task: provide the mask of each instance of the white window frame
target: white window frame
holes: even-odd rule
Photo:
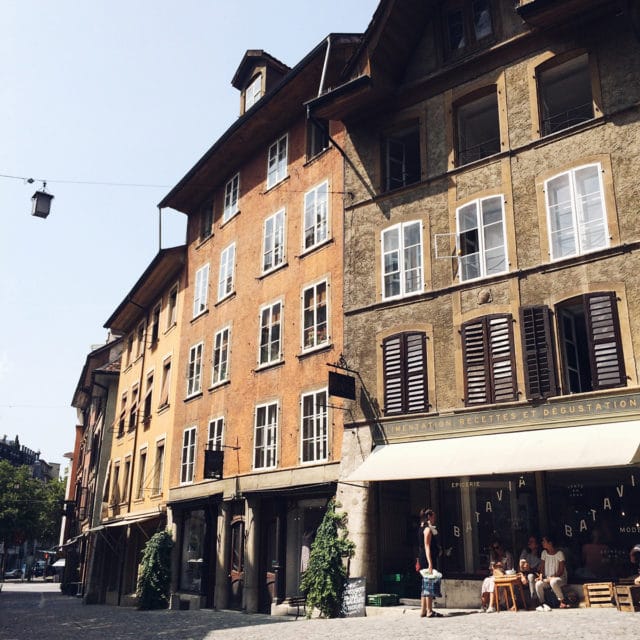
[[[138,325],[136,329],[136,359],[142,356],[144,352],[145,343],[146,335],[146,321],[142,320]]]
[[[284,134],[269,147],[268,152],[267,181],[267,189],[271,188],[286,178],[288,174],[288,134]]]
[[[146,444],[139,448],[138,461],[138,479],[136,485],[136,500],[140,500],[144,499],[144,490],[145,478],[147,470],[146,469],[148,462],[148,447]],[[143,456],[145,464],[142,464]]]
[[[265,219],[263,226],[263,249],[262,270],[263,274],[274,270],[284,264],[285,258],[285,210],[284,208]]]
[[[215,333],[213,341],[212,366],[212,377],[211,382],[212,386],[216,386],[229,380],[230,332],[230,327],[228,325]]]
[[[381,258],[382,298],[386,300],[405,297],[422,293],[424,289],[423,260],[423,239],[422,222],[417,219],[394,225],[385,229],[381,233]],[[417,225],[419,236],[419,243],[406,247],[406,240],[407,230]],[[397,234],[397,246],[389,248],[385,246],[387,237],[391,237],[393,233]],[[387,294],[387,282],[393,282],[397,277],[397,292]],[[415,266],[409,266],[408,251],[415,253],[416,262]],[[416,282],[413,287],[409,286],[409,282]],[[413,274],[411,280],[408,279],[409,274]]]
[[[153,486],[151,489],[151,496],[162,495],[162,486],[164,479],[164,470],[166,451],[166,438],[164,435],[157,439],[155,445],[155,455],[153,473]],[[162,447],[162,455],[158,456],[160,447]]]
[[[145,377],[145,391],[143,403],[143,421],[148,422],[151,418],[153,410],[152,404],[153,398],[155,371],[153,370],[148,371]]]
[[[329,452],[328,407],[328,388],[302,394],[300,403],[301,413],[300,440],[301,447],[300,454],[301,463],[316,463],[328,460]],[[307,458],[305,445],[311,445],[312,455]],[[311,413],[306,413],[306,401],[311,399]]]
[[[223,224],[228,221],[239,212],[239,201],[240,179],[240,174],[236,173],[225,185],[223,217]]]
[[[283,323],[283,304],[281,300],[260,307],[259,324],[258,349],[258,366],[268,366],[280,362],[282,359],[283,335],[282,337]],[[279,314],[277,322],[274,322],[274,309],[278,307]],[[277,342],[277,351],[274,356],[273,349],[273,345]],[[277,327],[278,333],[277,340],[274,337],[273,332]],[[263,360],[263,349],[266,347],[267,356]]]
[[[189,359],[187,373],[187,398],[198,394],[202,392],[202,368],[204,352],[204,342],[199,342],[191,347],[189,351]]]
[[[507,249],[506,226],[504,200],[503,195],[493,195],[469,201],[456,209],[456,244],[458,259],[458,277],[461,282],[472,281],[508,272],[509,268]],[[484,206],[488,201],[500,201],[500,219],[487,222],[484,217],[485,211]],[[471,231],[476,230],[477,238],[477,251],[470,252],[463,254],[463,246],[462,235]],[[490,233],[500,227],[501,243],[494,246],[487,246]],[[470,276],[465,275],[472,262],[473,256],[478,256],[475,265],[478,275]],[[464,230],[462,225],[463,216],[473,217],[475,221],[473,226],[467,226]],[[500,256],[503,265],[501,269],[491,265],[491,260]]]
[[[278,431],[279,416],[279,401],[256,405],[254,427],[254,446],[253,459],[254,469],[268,469],[277,467]],[[258,464],[258,457],[261,453],[262,460],[262,464]],[[264,415],[264,422],[260,419]],[[261,444],[257,445],[260,439]]]
[[[251,108],[262,96],[262,75],[260,72],[250,83],[245,90],[245,111]]]
[[[158,409],[161,409],[169,406],[171,398],[171,385],[172,363],[172,355],[166,355],[162,361],[162,369],[160,395]]]
[[[193,316],[194,318],[205,312],[207,310],[208,298],[208,289],[210,265],[207,263],[197,270],[195,276],[193,311]]]
[[[235,265],[235,251],[236,245],[235,242],[225,248],[220,255],[220,264],[218,284],[218,302],[230,296],[234,291]]]
[[[301,325],[302,329],[301,342],[303,352],[311,351],[328,345],[330,341],[329,328],[330,309],[329,308],[329,283],[327,279],[323,279],[311,285],[304,287],[302,291],[301,301],[302,319]],[[318,289],[324,285],[325,292],[324,304],[318,304]],[[306,302],[306,293],[312,290],[312,305],[307,309]],[[319,318],[319,312],[324,306],[324,321]],[[309,335],[313,338],[310,342],[304,339]],[[324,339],[321,333],[324,327]]]
[[[210,419],[208,427],[208,431],[207,450],[222,450],[224,442],[225,421],[224,417],[220,416]]]
[[[328,181],[324,181],[306,193],[304,197],[304,219],[302,243],[303,251],[308,251],[326,242],[330,238],[329,219],[329,185]]]
[[[554,261],[603,249],[608,247],[610,243],[609,228],[606,207],[605,191],[602,176],[602,165],[598,163],[588,163],[557,174],[544,181],[545,202],[550,259]],[[550,205],[550,197],[551,183],[564,177],[568,175],[570,195],[568,201],[563,204],[570,206],[570,226],[565,227],[564,231],[572,237],[574,250],[557,256],[554,250],[554,236],[563,230],[554,230],[552,222],[552,208],[560,205]],[[595,167],[597,174],[599,192],[597,196],[599,200],[600,212],[599,219],[590,221],[585,220],[584,202],[586,197],[593,196],[595,192],[580,196],[576,190],[576,173]],[[587,243],[587,232],[589,224],[602,227],[603,242],[596,246],[584,247]]]
[[[166,331],[172,327],[177,324],[178,291],[179,291],[178,284],[175,284],[170,290],[168,294],[167,301],[167,318]]]
[[[197,426],[193,426],[184,430],[183,435],[183,440],[181,457],[180,480],[180,485],[192,484],[194,477],[196,457]]]

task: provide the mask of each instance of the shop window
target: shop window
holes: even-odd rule
[[[461,281],[465,281],[494,275],[506,272],[508,268],[506,252],[506,244],[503,196],[493,196],[472,201],[457,209],[456,213],[457,225],[457,237],[459,268],[459,277]]]
[[[538,70],[537,77],[540,106],[539,104],[542,136],[548,135],[594,118],[593,97],[588,53],[587,53],[558,64],[545,65]]]
[[[328,120],[314,118],[307,120],[307,160],[310,160],[321,153],[329,147],[329,124]]]
[[[486,316],[464,323],[461,330],[462,338],[464,379],[465,383],[465,406],[499,403],[517,400],[517,390],[511,314]]]
[[[456,138],[456,163],[458,167],[500,152],[500,130],[497,91],[493,87],[490,92],[474,99],[458,103],[455,108]]]
[[[382,346],[383,358],[384,392],[384,409],[385,415],[393,415],[428,411],[426,340],[425,333],[398,333],[385,339]]]
[[[419,128],[415,126],[410,128],[395,132],[387,136],[384,141],[385,179],[385,190],[388,191],[406,186],[421,181],[420,142]]]
[[[579,255],[607,247],[609,243],[609,237],[602,179],[602,166],[597,163],[575,168],[555,176],[544,183],[548,224],[549,226],[551,258],[553,260]]]
[[[615,292],[589,293],[563,302],[555,307],[557,334],[557,348],[560,358],[561,371],[558,377],[554,370],[554,338],[550,310],[543,306],[525,307],[521,311],[523,351],[525,363],[525,377],[527,398],[534,399],[547,397],[558,393],[556,381],[559,376],[563,395],[626,386],[626,376]]]
[[[452,57],[457,57],[473,51],[491,40],[494,30],[490,0],[456,0],[446,3],[444,14],[445,44],[447,54]]]
[[[418,220],[395,225],[382,231],[382,290],[384,299],[400,297],[422,292],[423,288],[422,239],[422,224]]]
[[[195,593],[201,593],[205,559],[204,560],[206,529],[206,520],[204,510],[200,509],[187,512],[183,520],[180,571],[180,590]]]

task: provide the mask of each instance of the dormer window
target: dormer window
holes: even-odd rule
[[[245,111],[249,110],[263,95],[262,86],[262,74],[258,74],[251,82],[245,91]]]

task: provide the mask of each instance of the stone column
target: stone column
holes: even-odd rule
[[[259,606],[259,530],[260,524],[259,520],[260,510],[259,498],[251,497],[246,499],[245,506],[245,537],[246,541],[244,565],[243,606],[247,613],[254,613],[258,612]]]
[[[228,607],[229,585],[229,569],[230,545],[230,502],[219,502],[218,509],[218,516],[216,522],[216,548],[215,557],[211,559],[215,562],[215,576],[214,609],[224,609]]]

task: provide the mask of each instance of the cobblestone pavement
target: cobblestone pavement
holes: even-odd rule
[[[546,613],[532,612],[481,614],[476,611],[441,610],[447,617],[436,619],[421,619],[416,608],[368,608],[367,618],[326,620],[252,615],[229,611],[160,611],[146,612],[103,605],[83,605],[79,599],[62,595],[57,585],[38,583],[5,583],[0,596],[0,640],[17,640],[43,638],[50,640],[118,640],[123,639],[236,640],[368,640],[400,637],[404,640],[432,638],[436,640],[481,640],[498,638],[580,640],[584,639],[635,640],[640,636],[640,613],[622,613],[613,608],[557,610]]]

